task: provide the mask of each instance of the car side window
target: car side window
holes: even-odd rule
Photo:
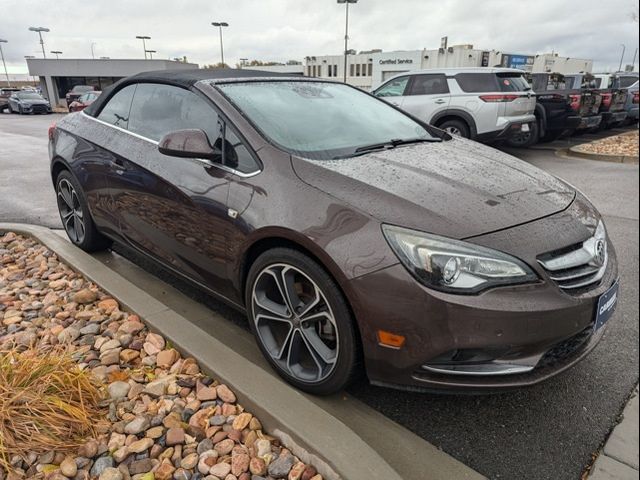
[[[386,97],[399,96],[403,96],[409,79],[408,75],[404,77],[400,77],[392,80],[380,88],[375,92],[375,96],[380,97]]]
[[[125,129],[128,127],[129,118],[129,114],[134,93],[136,89],[136,85],[130,85],[118,91],[107,103],[102,109],[97,117],[100,120]]]
[[[469,93],[493,92],[500,91],[498,83],[495,74],[489,73],[461,73],[454,76],[462,91]]]
[[[220,136],[220,130],[217,113],[206,101],[191,91],[174,86],[159,84],[138,84],[132,104],[129,125],[129,130],[147,138],[158,141],[166,134],[173,131],[185,129],[200,129],[206,132],[211,144],[215,144]]]
[[[419,95],[442,94],[448,94],[449,90],[446,77],[444,74],[426,74],[422,75],[415,75],[410,85],[407,95]]]
[[[225,140],[223,150],[224,164],[230,168],[245,173],[253,173],[260,169],[259,165],[240,138],[238,137],[230,127],[226,126],[225,129]]]

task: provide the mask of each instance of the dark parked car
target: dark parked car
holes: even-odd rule
[[[626,106],[627,96],[627,87],[631,85],[622,84],[621,79],[617,74],[596,74],[594,82],[596,88],[598,88],[602,98],[599,112],[602,116],[602,121],[598,128],[598,130],[619,126],[625,123],[627,116]]]
[[[9,97],[8,104],[10,112],[22,114],[33,114],[37,113],[44,114],[50,114],[52,111],[49,101],[37,93],[26,91],[21,91],[15,93]]]
[[[627,100],[625,106],[627,113],[627,124],[637,124],[640,116],[639,103],[640,105],[640,92],[639,83],[636,79],[636,82],[626,89],[628,93]]]
[[[0,88],[0,114],[5,110],[9,110],[8,100],[10,96],[20,91],[20,89],[7,87],[5,88]]]
[[[600,214],[577,189],[528,164],[486,146],[445,133],[356,88],[341,83],[245,70],[226,69],[145,73],[121,80],[82,112],[68,115],[49,130],[52,177],[62,222],[71,241],[88,252],[107,247],[114,241],[126,244],[246,313],[261,351],[281,376],[301,389],[320,394],[338,391],[364,368],[374,384],[443,391],[459,389],[496,390],[534,384],[563,371],[585,356],[598,342],[617,302],[617,260]]]
[[[507,144],[516,147],[528,147],[540,141],[553,141],[565,133],[569,133],[578,129],[597,128],[602,119],[599,109],[602,99],[598,91],[588,85],[589,76],[582,74],[567,76],[557,73],[535,73],[528,76],[529,81],[536,95],[536,106],[534,112],[536,119],[537,128],[533,128],[528,132],[523,132],[511,138]]]
[[[92,86],[84,85],[75,85],[65,96],[66,101],[68,108],[72,102],[77,100],[81,95],[85,93],[94,91],[96,89]]]
[[[93,103],[98,97],[101,93],[101,91],[93,91],[82,94],[76,101],[75,99],[68,107],[70,112],[75,112],[80,111],[84,109]]]

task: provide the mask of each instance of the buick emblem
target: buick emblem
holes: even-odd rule
[[[605,244],[603,240],[598,240],[595,245],[594,260],[597,265],[601,266],[604,264],[605,260]]]

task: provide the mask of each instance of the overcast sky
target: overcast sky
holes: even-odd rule
[[[233,66],[241,58],[280,61],[291,59],[301,60],[307,55],[339,54],[343,51],[344,21],[344,5],[338,5],[335,0],[97,0],[0,0],[0,37],[10,41],[2,46],[11,73],[26,73],[25,55],[42,56],[36,33],[28,31],[29,26],[49,27],[52,32],[44,34],[46,51],[61,50],[64,58],[91,58],[91,43],[95,42],[95,55],[113,58],[141,58],[144,50],[136,35],[150,35],[147,48],[159,52],[153,58],[169,58],[186,55],[189,61],[201,64],[218,62],[220,58],[218,31],[210,25],[211,21],[226,21],[231,25],[224,30],[225,60]],[[554,51],[564,56],[594,59],[594,70],[617,69],[623,44],[627,47],[624,63],[630,63],[638,43],[638,24],[632,21],[632,13],[637,10],[637,0],[583,0],[579,1],[537,0],[533,2],[506,0],[361,0],[350,9],[350,48],[361,50],[380,48],[386,51],[440,47],[440,37],[448,35],[450,45],[469,43],[480,49],[494,49],[507,53],[533,54]]]

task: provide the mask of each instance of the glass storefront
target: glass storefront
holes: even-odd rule
[[[88,85],[92,86],[97,90],[103,90],[117,81],[122,77],[53,77],[58,93],[59,99],[64,99],[67,93],[76,85]]]

